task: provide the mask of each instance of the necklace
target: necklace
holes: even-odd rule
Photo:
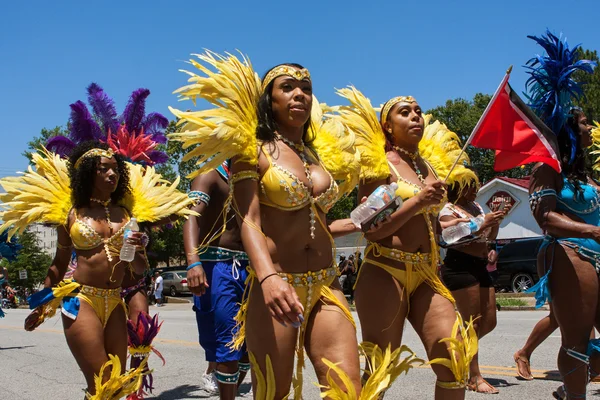
[[[313,183],[308,161],[305,154],[304,155],[305,146],[304,142],[296,143],[283,136],[278,133],[275,133],[277,139],[282,141],[288,146],[293,149],[297,152],[300,158],[303,163],[305,174],[309,183],[309,196],[311,205],[309,214],[310,230],[310,235],[312,239],[315,239],[315,229],[316,215],[314,211],[314,200],[311,194]]]
[[[109,206],[111,202],[111,201],[110,197],[109,199],[105,201],[98,199],[94,198],[90,198],[91,201],[99,204],[103,206],[104,208],[107,221],[111,237],[113,233],[113,227],[111,222]]]
[[[420,156],[418,149],[416,152],[412,153],[398,146],[394,146],[393,148],[400,153],[407,155],[410,159],[412,163],[414,169],[420,182],[424,185],[426,185],[425,180],[419,167],[417,163],[417,160]]]

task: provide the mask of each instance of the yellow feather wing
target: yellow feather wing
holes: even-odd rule
[[[465,166],[470,164],[469,156],[465,153],[461,153],[462,147],[458,135],[447,128],[446,125],[437,120],[431,123],[432,115],[425,115],[425,128],[423,136],[419,144],[419,151],[422,157],[428,161],[441,179],[445,178],[459,155],[460,159],[451,173],[447,180],[448,185],[458,184],[461,190],[466,186],[473,182],[478,183],[478,179],[475,173]]]
[[[181,127],[180,132],[169,134],[169,139],[182,142],[184,149],[189,149],[183,160],[197,159],[198,169],[187,177],[191,178],[217,168],[222,162],[235,156],[240,156],[240,161],[256,165],[258,161],[256,133],[257,122],[256,109],[260,95],[261,83],[248,58],[241,56],[241,60],[231,54],[220,55],[207,50],[206,53],[194,55],[201,61],[189,60],[190,64],[197,68],[202,74],[181,70],[190,76],[189,84],[176,90],[181,100],[191,100],[195,106],[198,99],[203,99],[215,107],[198,111],[182,111],[169,107],[172,113],[179,119],[178,123]],[[213,67],[216,72],[210,70],[207,66]]]
[[[16,233],[22,233],[28,225],[37,222],[58,225],[65,224],[72,205],[70,182],[68,172],[67,161],[43,148],[38,152],[33,154],[33,161],[35,168],[29,167],[28,171],[17,177],[8,177],[0,179],[0,184],[5,192],[0,197],[1,205],[0,218],[4,222],[0,227],[0,232],[7,230],[9,239]]]
[[[594,121],[594,127],[591,131],[592,142],[593,140],[592,147],[593,151],[590,152],[591,155],[595,155],[600,154],[600,123]],[[596,156],[593,162],[593,169],[600,172],[600,156]]]
[[[336,181],[341,182],[339,186],[339,198],[351,192],[358,183],[360,168],[360,156],[355,146],[355,136],[353,132],[345,127],[338,119],[323,117],[323,111],[332,110],[324,104],[319,104],[316,98],[313,97],[313,105],[311,115],[312,127],[315,132],[315,138],[312,144],[326,169],[328,170]]]
[[[185,217],[198,214],[188,208],[194,202],[185,194],[176,189],[180,181],[179,176],[172,184],[167,181],[152,167],[145,168],[140,165],[127,163],[130,177],[130,193],[123,202],[123,204],[139,222],[153,222],[172,215],[176,215]]]
[[[360,154],[360,161],[361,165],[360,178],[361,181],[368,181],[379,180],[387,178],[390,174],[385,152],[385,137],[382,130],[375,110],[372,106],[370,100],[354,87],[350,87],[337,90],[337,94],[346,99],[350,102],[351,106],[340,106],[335,109],[335,113],[328,115],[331,118],[339,121],[351,131],[355,136],[355,141],[356,147]]]

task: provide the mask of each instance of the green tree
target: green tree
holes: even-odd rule
[[[351,212],[357,205],[358,187],[355,187],[352,192],[345,197],[338,201],[330,210],[327,215],[327,221],[333,221],[335,220],[349,218]]]
[[[584,95],[579,100],[575,102],[577,106],[581,107],[586,115],[591,120],[600,120],[600,67],[596,67],[592,75],[579,71],[574,74],[574,79],[583,84],[583,91]],[[580,50],[580,59],[585,59],[594,61],[600,65],[600,58],[599,58],[596,50]]]
[[[45,145],[48,140],[53,137],[63,135],[61,136],[66,136],[68,133],[65,128],[60,126],[56,126],[55,128],[51,129],[43,128],[41,131],[39,136],[35,136],[32,140],[27,143],[27,149],[21,154],[27,158],[31,164],[32,158],[32,153],[36,151],[40,148]]]
[[[9,263],[7,267],[9,279],[13,285],[27,287],[31,289],[43,282],[47,274],[48,269],[52,262],[52,258],[42,250],[38,243],[37,237],[34,232],[26,231],[18,237],[18,242],[22,247],[19,252],[15,261]],[[19,279],[19,271],[27,270],[27,280],[24,281]]]

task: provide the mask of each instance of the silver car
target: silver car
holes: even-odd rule
[[[172,271],[164,272],[160,275],[163,277],[163,293],[167,293],[171,296],[176,296],[180,293],[190,293],[187,282],[187,271]]]

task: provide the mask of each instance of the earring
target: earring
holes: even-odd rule
[[[392,133],[392,130],[390,129],[387,130],[388,133]]]

